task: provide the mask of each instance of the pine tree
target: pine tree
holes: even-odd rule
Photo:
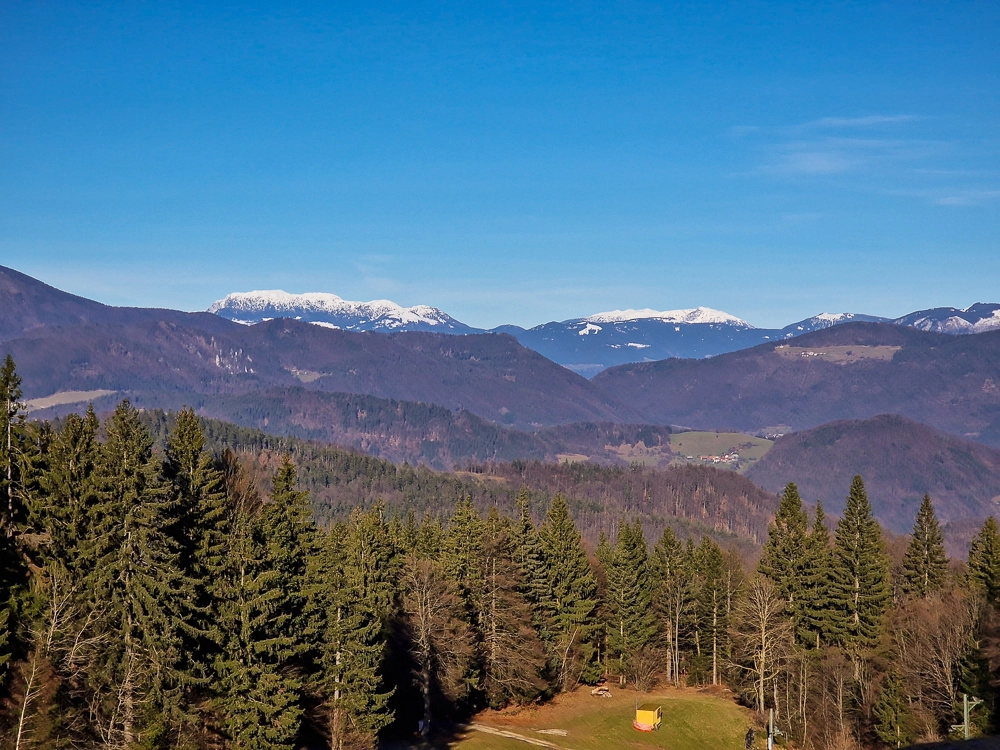
[[[162,734],[186,719],[186,709],[181,690],[185,677],[179,667],[182,656],[181,628],[188,617],[192,591],[191,581],[182,572],[174,536],[178,505],[160,477],[159,465],[152,455],[152,439],[127,400],[118,406],[107,428],[107,441],[102,447],[96,473],[96,500],[87,523],[92,564],[85,585],[99,628],[108,637],[96,673],[90,675],[94,692],[108,695],[104,703],[110,733],[127,746],[144,736]]]
[[[235,747],[247,750],[291,750],[304,716],[301,704],[303,684],[296,665],[304,650],[303,575],[305,571],[306,548],[315,542],[303,517],[305,497],[295,489],[295,469],[286,458],[275,477],[272,502],[263,505],[233,459],[228,458],[227,486],[230,535],[224,575],[218,586],[220,631],[224,638],[216,669],[219,679],[217,704],[223,720],[223,727]]]
[[[544,647],[531,623],[531,609],[524,595],[520,570],[514,560],[511,545],[512,524],[493,507],[488,514],[484,527],[482,570],[482,601],[481,628],[483,673],[482,688],[488,704],[497,709],[509,701],[524,703],[536,699],[547,686],[543,676],[546,663]]]
[[[972,540],[968,560],[968,575],[973,584],[982,589],[990,603],[995,603],[1000,600],[1000,529],[994,517],[990,516],[986,521],[980,531]]]
[[[903,589],[904,593],[922,598],[933,592],[940,590],[944,585],[947,576],[948,562],[945,552],[943,538],[929,495],[925,495],[917,515],[912,537],[905,555],[903,569]]]
[[[708,537],[704,537],[694,552],[694,561],[697,621],[699,629],[704,635],[704,649],[709,652],[711,660],[711,684],[718,685],[720,680],[720,660],[728,625],[728,613],[726,605],[726,594],[725,559],[720,546]]]
[[[223,638],[218,629],[217,595],[215,590],[222,577],[227,551],[228,524],[224,476],[205,449],[205,438],[199,421],[192,409],[184,409],[178,414],[173,430],[168,434],[164,475],[172,483],[175,496],[179,504],[175,540],[180,551],[180,564],[192,583],[192,597],[189,616],[184,624],[185,653],[187,660],[185,671],[191,683],[205,685],[211,677],[212,665]]]
[[[807,647],[819,649],[822,642],[827,641],[830,633],[830,582],[832,574],[832,554],[829,531],[826,526],[822,504],[818,502],[814,522],[807,541],[805,565],[803,569],[799,597],[799,614],[800,618],[796,634],[798,641]]]
[[[873,646],[879,637],[884,615],[891,601],[889,562],[883,546],[880,527],[874,519],[861,476],[855,476],[851,486],[844,515],[837,524],[831,580],[828,620],[832,637],[838,642],[848,646],[866,648]]]
[[[568,690],[580,679],[588,679],[596,674],[597,665],[592,662],[594,650],[591,640],[595,630],[594,616],[597,604],[597,585],[582,544],[581,536],[570,515],[568,506],[562,496],[557,494],[551,504],[539,536],[549,573],[549,586],[552,593],[553,611],[553,654],[556,666],[556,681],[560,690]]]
[[[640,523],[637,519],[634,526],[625,523],[621,526],[615,547],[609,550],[608,560],[605,564],[607,579],[607,601],[610,617],[609,628],[609,647],[619,660],[619,665],[623,675],[626,663],[637,655],[649,642],[655,632],[655,621],[651,606],[652,593],[648,571],[648,551]]]
[[[21,386],[22,380],[16,371],[16,367],[12,356],[8,353],[0,370],[0,493],[2,532],[11,537],[16,534],[16,527],[21,515],[18,499],[18,484],[20,479],[18,469],[24,426],[24,419],[21,400],[22,394]]]
[[[455,584],[465,606],[468,620],[475,630],[479,628],[479,617],[482,610],[482,568],[484,523],[469,496],[457,502],[453,515],[448,523],[443,550],[443,560],[447,573]]]
[[[540,639],[548,648],[552,637],[552,618],[554,611],[550,580],[550,572],[546,563],[539,535],[531,516],[529,494],[522,488],[516,501],[517,514],[511,529],[512,558],[519,571],[518,577],[520,590],[531,610],[531,622]]]
[[[682,623],[693,608],[693,579],[692,562],[671,528],[665,527],[662,536],[655,546],[650,561],[650,575],[654,583],[653,603],[661,621],[670,658],[667,665],[667,680],[676,682],[680,681],[680,664]]]
[[[326,707],[327,721],[332,747],[339,750],[350,744],[373,745],[377,734],[393,719],[388,704],[392,691],[384,687],[382,669],[386,646],[385,626],[390,614],[395,610],[396,591],[399,574],[398,556],[380,507],[366,513],[355,511],[348,526],[336,526],[324,535],[320,554],[316,558],[320,565],[314,573],[317,585],[311,590],[323,609],[323,626],[319,681],[319,688]]]
[[[913,739],[910,728],[911,722],[907,703],[901,679],[896,672],[892,671],[885,677],[872,712],[875,719],[875,731],[880,740],[893,747],[898,748],[911,743]]]
[[[41,500],[37,512],[41,526],[45,528],[51,539],[46,556],[48,564],[58,563],[68,574],[72,583],[78,583],[90,570],[83,554],[90,533],[89,526],[91,511],[96,502],[95,473],[99,456],[97,436],[100,425],[91,406],[83,418],[75,414],[68,415],[48,447],[47,464],[39,480]]]
[[[775,518],[769,529],[769,533],[757,571],[770,579],[786,602],[786,610],[792,617],[798,628],[802,626],[801,591],[808,554],[808,518],[802,507],[802,502],[796,485],[790,482],[783,492]]]

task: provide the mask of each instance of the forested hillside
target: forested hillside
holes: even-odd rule
[[[474,467],[460,476],[396,466],[376,458],[199,420],[193,412],[142,415],[125,401],[102,424],[92,411],[51,425],[23,420],[19,377],[9,356],[0,372],[0,555],[0,691],[0,726],[14,748],[241,748],[289,750],[302,746],[373,747],[379,737],[428,737],[483,708],[529,704],[604,678],[641,692],[656,684],[728,685],[744,704],[762,713],[772,708],[784,737],[800,747],[874,747],[939,737],[960,719],[962,692],[982,698],[972,715],[972,734],[994,731],[1000,627],[1000,530],[991,518],[973,539],[967,568],[948,563],[930,497],[920,505],[911,536],[891,557],[859,476],[852,479],[843,516],[831,531],[820,510],[809,519],[794,484],[785,488],[754,572],[732,548],[708,536],[684,539],[669,525],[648,537],[656,514],[724,519],[745,478],[704,469],[669,471],[524,463]],[[586,545],[573,513],[601,531],[595,546]]]
[[[808,502],[822,501],[826,508],[837,514],[844,510],[843,488],[856,472],[866,476],[875,515],[883,525],[899,534],[907,531],[924,494],[932,494],[942,521],[952,523],[974,518],[980,522],[995,511],[1000,494],[1000,450],[956,437],[897,415],[882,415],[868,420],[843,420],[779,438],[771,450],[746,473],[757,485],[778,492],[788,481],[794,481]]]
[[[767,344],[705,360],[674,360],[618,366],[600,373],[592,382],[640,412],[643,421],[706,429],[784,432],[807,429],[838,419],[867,419],[880,414],[895,413],[954,434],[1000,447],[1000,331],[960,336],[925,332],[888,324],[849,323],[808,334],[786,343]]]
[[[422,466],[400,465],[345,449],[292,438],[282,438],[215,420],[202,420],[209,449],[217,456],[227,449],[233,450],[263,486],[285,454],[294,458],[303,488],[309,490],[317,520],[321,525],[346,518],[354,507],[369,507],[381,500],[393,512],[435,516],[448,515],[455,500],[469,496],[483,513],[495,506],[510,513],[523,489],[534,518],[540,519],[552,498],[562,493],[586,539],[596,545],[601,532],[613,529],[624,514],[641,518],[651,538],[669,524],[682,536],[709,534],[750,554],[766,535],[767,525],[778,503],[775,496],[735,473],[708,467],[689,466],[658,470],[635,466],[603,466],[586,463],[559,464],[528,461],[468,463],[461,472],[437,472]],[[163,445],[176,415],[150,411],[142,418]]]

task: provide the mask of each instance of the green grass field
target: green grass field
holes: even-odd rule
[[[609,699],[591,697],[586,689],[558,698],[548,704],[514,713],[488,711],[474,718],[474,723],[520,735],[541,742],[537,745],[520,740],[469,729],[447,744],[435,746],[454,750],[527,750],[545,743],[566,750],[604,750],[612,748],[691,750],[741,750],[748,727],[756,723],[754,714],[739,706],[726,694],[717,695],[691,690],[666,690],[647,695],[612,688],[613,697]],[[636,731],[631,724],[636,696],[640,703],[656,703],[663,707],[663,724],[658,731],[647,733]],[[540,730],[565,730],[565,735]]]
[[[735,452],[740,454],[741,460],[736,469],[741,472],[745,471],[768,452],[773,445],[773,441],[741,433],[691,431],[673,434],[669,437],[675,463],[699,463],[699,457],[705,455],[716,456]],[[685,459],[686,456],[694,456],[694,462]]]

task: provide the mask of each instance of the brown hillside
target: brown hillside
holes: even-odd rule
[[[210,314],[134,308],[114,308],[70,295],[11,270],[0,267],[0,355],[12,353],[25,380],[25,398],[45,397],[63,391],[112,390],[154,406],[193,401],[198,396],[251,393],[259,390],[300,386],[319,391],[368,394],[383,398],[437,404],[456,411],[465,409],[491,422],[528,429],[577,422],[636,422],[629,409],[582,377],[521,346],[514,338],[500,333],[459,336],[424,333],[379,334],[333,330],[286,319],[246,327]]]
[[[837,419],[867,419],[883,413],[897,413],[946,431],[1000,447],[1000,331],[964,336],[936,334],[885,324],[851,323],[815,332],[783,344],[773,343],[704,360],[671,360],[613,367],[594,378],[593,383],[639,411],[640,421],[749,432],[785,425],[794,430],[808,429]],[[878,356],[862,357],[852,349],[859,346],[879,347]],[[788,346],[796,356],[789,356],[789,348],[776,353],[776,346]],[[884,347],[899,347],[886,358]]]
[[[886,528],[905,534],[911,530],[919,503],[924,494],[931,494],[939,518],[944,522],[978,521],[996,512],[996,500],[1000,500],[1000,451],[940,431],[897,415],[882,415],[868,420],[841,420],[779,438],[768,454],[749,470],[747,476],[763,488],[777,492],[788,482],[795,482],[808,502],[822,501],[825,508],[835,514],[842,513],[853,474],[860,474],[864,478],[876,517]]]

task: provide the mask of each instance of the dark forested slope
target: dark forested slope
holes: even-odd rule
[[[441,405],[454,410],[465,409],[488,420],[526,428],[585,421],[634,422],[630,410],[580,376],[519,345],[512,336],[492,334],[458,336],[411,332],[391,335],[334,330],[286,319],[245,326],[205,313],[109,307],[61,292],[16,272],[0,268],[0,354],[12,353],[25,378],[27,399],[68,391],[112,390],[151,405],[172,406],[195,395],[244,394],[277,387],[300,386],[319,391],[356,393]]]
[[[884,413],[897,413],[954,434],[967,436],[992,445],[1000,445],[1000,331],[964,336],[936,334],[885,324],[851,323],[808,334],[788,344],[768,344],[705,360],[672,360],[615,367],[600,374],[592,382],[637,410],[643,421],[690,426],[703,429],[728,429],[751,432],[784,425],[787,430],[801,430],[839,419],[865,419]]]
[[[982,519],[996,512],[996,502],[1000,497],[1000,451],[950,435],[897,415],[883,415],[867,420],[842,420],[779,438],[769,452],[749,470],[747,477],[766,489],[778,492],[789,480],[796,483],[805,499],[811,502],[821,500],[827,510],[839,514],[843,511],[847,487],[856,473],[865,478],[875,515],[883,525],[898,533],[907,533],[923,496],[930,493],[940,518],[945,522],[966,519]]]
[[[513,509],[515,497],[523,486],[531,492],[534,508],[539,515],[557,492],[565,495],[585,536],[595,544],[601,531],[610,532],[623,515],[641,518],[652,539],[668,524],[693,537],[706,533],[741,543],[748,551],[766,537],[767,527],[777,505],[776,497],[736,473],[707,467],[684,467],[658,470],[635,467],[600,466],[592,464],[556,464],[531,461],[479,464],[461,472],[437,472],[424,467],[397,464],[348,450],[292,438],[282,438],[215,420],[203,420],[210,448],[217,453],[229,447],[244,456],[264,482],[286,452],[297,464],[303,488],[310,491],[319,522],[345,517],[353,507],[367,507],[380,498],[392,509],[447,515],[457,499],[470,494],[483,511],[494,504],[505,510]],[[159,411],[146,415],[156,434],[164,436],[172,418]]]

